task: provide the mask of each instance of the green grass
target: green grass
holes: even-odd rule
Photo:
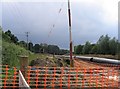
[[[11,67],[20,67],[20,65],[19,61],[20,57],[19,58],[20,55],[24,56],[28,56],[29,58],[28,57],[29,61],[29,65],[31,61],[37,59],[37,58],[42,59],[46,59],[47,57],[52,60],[53,60],[53,59],[52,55],[48,54],[36,54],[26,50],[25,48],[21,47],[20,46],[13,43],[10,43],[3,40],[2,43],[2,61],[3,65],[7,64],[8,65]]]
[[[30,53],[29,58],[30,61],[38,58],[44,59],[49,55],[45,54],[31,54]]]
[[[35,53],[29,55],[29,64],[32,60],[39,59],[43,59],[43,60],[47,58],[47,57],[51,57],[52,59],[53,61],[53,59],[52,55],[46,54],[33,54]]]
[[[7,65],[6,64],[10,66],[11,67],[20,67],[20,61],[19,63],[20,57],[20,55],[24,56],[28,56],[29,58],[28,57],[29,61],[29,65],[30,64],[32,60],[40,59],[44,59],[43,60],[47,58],[54,64],[56,63],[57,59],[52,56],[54,55],[46,54],[36,54],[26,50],[25,48],[21,47],[20,46],[13,43],[7,42],[3,40],[2,41],[2,61],[3,65]],[[63,62],[62,63],[63,65],[67,65]]]
[[[3,64],[7,64],[12,67],[14,66],[19,67],[19,56],[22,55],[28,55],[29,53],[32,54],[32,53],[21,47],[20,46],[13,43],[10,43],[3,40],[2,43],[2,62]]]

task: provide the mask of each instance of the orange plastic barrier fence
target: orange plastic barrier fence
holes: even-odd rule
[[[120,68],[119,66],[115,67],[111,67],[110,69],[100,68],[99,67],[95,68],[81,68],[77,67],[73,68],[63,67],[28,67],[27,76],[27,81],[31,88],[34,89],[34,88],[37,89],[76,89],[93,88],[97,88],[99,87],[104,89],[105,88],[113,88],[111,89],[118,88],[119,86],[119,73],[118,71]]]
[[[17,68],[13,67],[14,68],[11,68],[7,65],[0,65],[1,74],[0,75],[1,79],[0,77],[0,88],[6,89],[11,88],[9,89],[14,89],[19,88],[19,83],[18,76],[18,72]]]
[[[97,67],[81,68],[78,64],[77,66],[77,62],[75,62],[77,67],[72,68],[64,67],[32,67],[28,66],[27,75],[26,79],[28,84],[29,86],[30,84],[31,89],[59,89],[75,89],[96,88],[100,87],[101,88],[106,88],[111,89],[109,88],[115,89],[119,87],[119,82],[120,84],[119,77],[119,72],[120,66],[112,65],[103,66],[103,64],[101,67],[95,66]],[[12,89],[16,89],[19,88],[19,82],[18,77],[19,79],[18,72],[18,71],[16,67],[11,68],[7,65],[2,65],[0,68],[2,70],[0,82],[0,88],[6,89],[8,88]]]

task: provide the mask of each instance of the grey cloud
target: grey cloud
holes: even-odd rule
[[[3,8],[3,20],[2,20],[4,30],[9,29],[19,37],[20,40],[25,40],[25,33],[23,32],[29,31],[30,33],[30,37],[29,39],[34,43],[38,43],[45,42],[49,44],[56,44],[63,48],[69,48],[69,37],[68,22],[67,3],[64,3],[62,11],[60,14],[58,12],[60,8],[62,3],[48,2],[34,3],[29,3],[26,2],[22,3],[11,3],[13,4],[8,3],[4,3]],[[105,14],[102,12],[102,8],[98,6],[94,6],[90,5],[88,6],[82,3],[77,3],[71,3],[72,25],[72,32],[74,44],[83,44],[87,41],[96,42],[101,35],[108,34],[113,37],[114,36],[118,37],[117,36],[117,25],[113,24],[114,25],[107,25],[103,23],[101,16],[101,14]],[[48,35],[49,34],[51,29],[52,29],[52,32],[51,33],[49,38]],[[56,27],[52,28],[52,27],[54,23]],[[18,34],[23,34],[21,35],[17,35]]]

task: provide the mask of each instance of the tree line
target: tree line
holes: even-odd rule
[[[118,40],[114,37],[112,38],[107,35],[103,35],[101,36],[100,36],[99,40],[94,44],[93,44],[88,41],[83,45],[78,45],[74,47],[75,51],[74,50],[75,54],[109,54],[114,55],[120,53],[120,44]]]
[[[62,55],[68,53],[69,51],[64,49],[60,49],[57,45],[49,45],[45,43],[37,44],[33,45],[33,44],[31,41],[28,45],[30,46],[28,46],[29,48],[28,49],[33,52],[38,53],[46,53],[58,55]]]
[[[16,37],[18,36],[16,36],[9,30],[5,32],[2,31],[3,35],[2,33],[2,38],[8,42],[12,42],[15,43],[15,44],[25,48],[25,49],[35,53],[47,53],[51,54],[62,55],[68,53],[69,51],[64,49],[60,49],[57,45],[49,45],[45,43],[35,44],[34,44],[31,42],[28,43],[24,41],[18,41],[20,40]]]
[[[107,35],[104,35],[100,36],[100,37],[96,43],[94,43],[94,44],[88,41],[83,45],[80,44],[76,46],[74,46],[74,54],[108,54],[115,55],[119,53],[120,53],[120,44],[118,40],[114,37],[112,38]],[[23,41],[19,41],[19,39],[14,34],[13,35],[9,29],[8,31],[4,32],[2,30],[3,35],[2,33],[2,38],[8,42],[12,42],[15,43],[15,44],[25,48],[26,49],[32,52],[37,53],[47,53],[52,54],[61,55],[69,53],[69,50],[61,49],[56,45],[49,45],[45,43],[35,44],[34,44],[31,42],[30,41],[27,45],[27,42]]]

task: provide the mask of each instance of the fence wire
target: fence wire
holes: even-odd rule
[[[18,71],[16,67],[11,68],[7,65],[0,65],[0,70],[2,70],[2,73],[0,73],[0,78],[1,76],[0,83],[0,88],[6,89],[11,88],[11,89],[15,89],[19,88],[19,80],[17,79],[19,79],[18,75]]]
[[[119,86],[119,74],[118,69],[120,68],[119,66],[115,67],[110,68],[112,69],[96,68],[82,68],[82,69],[78,67],[73,68],[63,67],[30,67],[29,65],[27,73],[27,81],[31,88],[34,89],[34,88],[39,89],[71,89],[92,88],[110,88],[118,88]]]
[[[120,78],[119,72],[120,68],[120,66],[113,66],[108,68],[104,67],[94,67],[88,68],[76,67],[72,68],[66,67],[39,67],[33,66],[35,67],[28,66],[27,69],[26,74],[26,78],[27,84],[25,85],[29,85],[31,89],[66,89],[94,89],[100,88],[107,89],[118,89],[120,84],[119,78]],[[13,67],[14,68],[11,68],[7,65],[3,65],[1,68],[2,72],[0,76],[2,77],[0,83],[0,88],[6,89],[10,88],[11,89],[18,89],[19,87],[19,83],[22,81],[20,81],[18,73],[19,73],[17,68]]]

